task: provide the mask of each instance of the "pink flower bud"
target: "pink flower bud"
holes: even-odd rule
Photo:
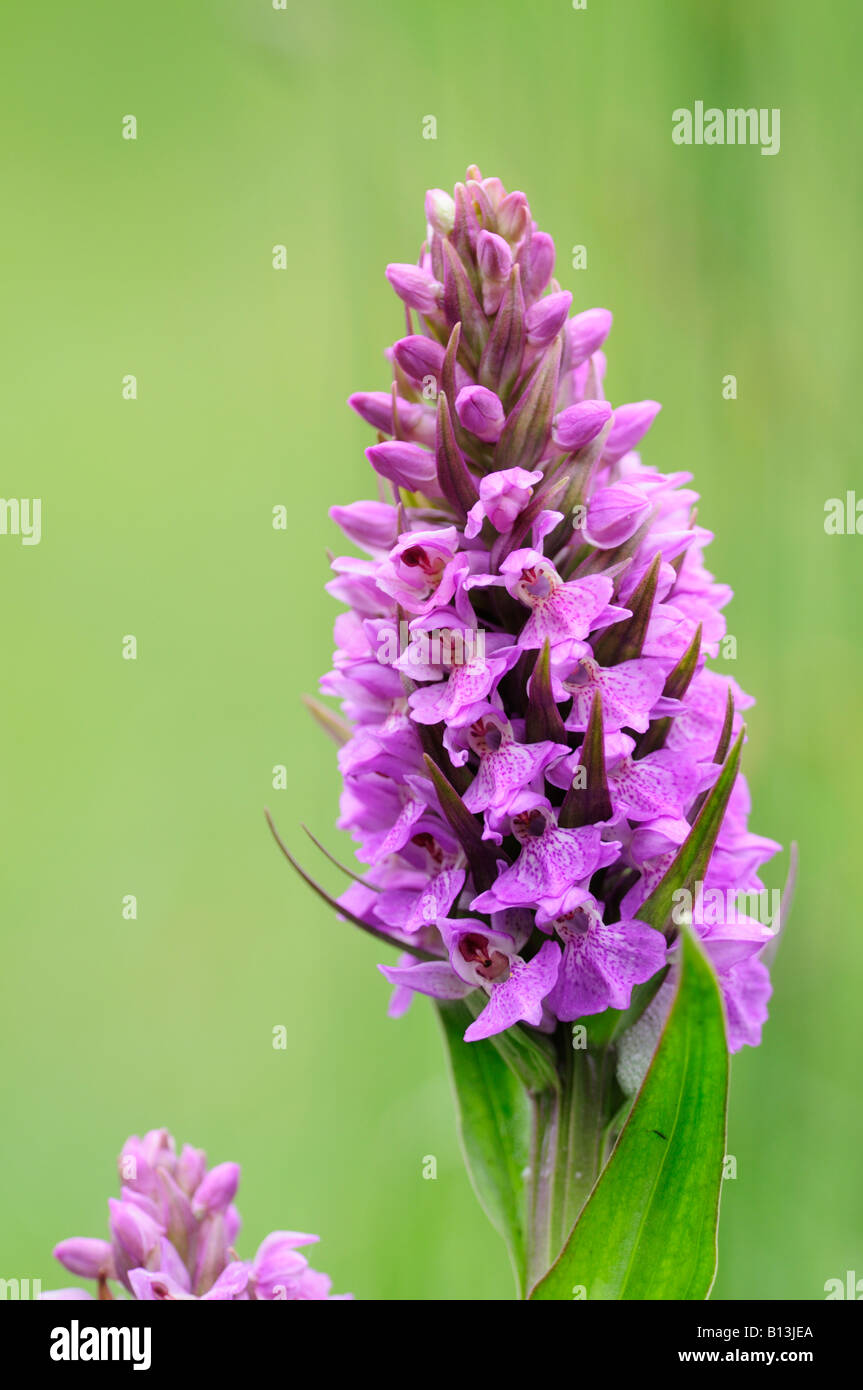
[[[100,1238],[69,1238],[59,1243],[53,1250],[54,1257],[67,1269],[74,1274],[89,1278],[114,1277],[114,1263],[111,1245]]]
[[[478,385],[465,387],[459,393],[456,400],[456,411],[463,427],[478,438],[486,442],[495,442],[499,437],[505,421],[505,413],[503,405],[498,396],[491,390]]]
[[[395,543],[398,533],[398,515],[395,505],[374,501],[360,501],[346,506],[332,506],[329,512],[331,518],[354,543],[370,551],[381,550],[388,551]]]
[[[225,1162],[214,1167],[206,1175],[196,1190],[192,1202],[192,1208],[196,1217],[217,1212],[223,1213],[231,1202],[237,1190],[240,1174],[240,1166],[232,1162]]]
[[[349,397],[348,403],[357,414],[375,429],[385,433],[394,433],[393,410],[393,398],[390,392],[377,391],[356,393]],[[399,421],[403,428],[413,430],[419,423],[423,414],[422,407],[417,403],[397,398],[396,403]]]
[[[569,452],[581,449],[598,435],[613,415],[611,407],[606,401],[587,400],[569,407],[561,412],[555,419],[552,432],[553,438],[558,447]]]
[[[374,445],[366,449],[366,456],[379,474],[400,486],[412,490],[420,489],[437,481],[436,459],[433,454],[417,445],[393,440]]]
[[[610,549],[622,544],[635,533],[650,510],[650,504],[641,489],[627,484],[619,483],[597,491],[590,499],[584,530],[585,539],[598,548]]]
[[[526,313],[525,320],[528,341],[531,345],[541,348],[546,347],[556,337],[566,320],[572,301],[572,294],[567,291],[560,291],[537,300]]]
[[[528,302],[538,298],[546,288],[553,273],[555,257],[555,248],[553,240],[549,234],[533,231],[526,255],[520,258],[523,264],[523,277],[522,281],[525,297]]]
[[[648,431],[661,407],[658,402],[649,400],[619,406],[614,413],[614,422],[603,451],[603,458],[608,462],[614,462],[635,447]]]
[[[610,311],[600,308],[593,308],[574,316],[567,326],[567,332],[570,367],[577,367],[595,352],[605,340],[611,328],[613,317]]]
[[[442,286],[428,273],[415,265],[399,263],[391,263],[386,270],[386,276],[398,296],[410,307],[422,314],[432,313],[437,309],[442,293]]]

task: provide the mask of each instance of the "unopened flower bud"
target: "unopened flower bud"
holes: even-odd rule
[[[461,390],[456,399],[456,409],[460,422],[464,428],[485,442],[495,442],[499,437],[505,421],[505,410],[498,396],[491,390],[478,385],[472,385]]]
[[[606,401],[586,400],[565,409],[555,419],[552,432],[553,438],[558,447],[567,451],[575,451],[581,449],[598,435],[612,417],[612,408]]]

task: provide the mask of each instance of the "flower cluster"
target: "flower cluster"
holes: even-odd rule
[[[120,1199],[108,1199],[110,1239],[73,1238],[62,1241],[52,1252],[64,1267],[77,1276],[97,1280],[99,1299],[113,1299],[112,1282],[119,1283],[133,1300],[323,1300],[351,1296],[330,1294],[331,1279],[311,1269],[298,1248],[317,1242],[318,1236],[277,1230],[265,1238],[252,1261],[240,1260],[233,1249],[242,1222],[233,1203],[241,1173],[238,1164],[226,1162],[207,1169],[205,1153],[186,1144],[178,1155],[172,1136],[164,1128],[129,1138],[118,1159],[118,1169],[122,1185]],[[69,1288],[41,1295],[47,1299],[91,1299],[94,1295],[81,1288]]]
[[[433,189],[426,199],[427,236],[418,264],[391,264],[386,277],[405,306],[407,332],[389,350],[391,390],[353,395],[350,404],[378,435],[365,454],[378,478],[378,498],[333,508],[330,515],[364,555],[337,558],[329,591],[349,608],[337,620],[335,662],[321,689],[342,702],[340,764],[344,785],[339,825],[353,834],[365,871],[338,901],[343,916],[403,948],[398,965],[379,967],[396,989],[390,1012],[401,1013],[415,992],[449,1000],[483,992],[485,1007],[465,1033],[468,1040],[488,1037],[521,1021],[543,1030],[629,1003],[632,990],[666,965],[670,942],[637,914],[673,861],[719,772],[749,699],[732,679],[707,667],[726,631],[722,611],[732,594],[705,569],[701,552],[712,536],[696,520],[689,473],[661,474],[634,452],[660,408],[653,400],[611,407],[603,390],[611,313],[595,307],[569,317],[572,297],[553,280],[554,244],[534,223],[526,197],[471,168],[453,195]],[[738,896],[762,891],[758,869],[780,846],[749,832],[747,784],[739,776],[690,917],[721,979],[731,1049],[759,1042],[771,985],[761,953],[771,932],[735,907]],[[731,911],[704,910],[716,890]]]

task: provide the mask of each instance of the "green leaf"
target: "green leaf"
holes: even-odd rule
[[[534,1300],[571,1300],[580,1286],[589,1300],[698,1300],[707,1298],[716,1270],[716,1235],[725,1146],[728,1057],[720,995],[713,971],[690,930],[683,930],[678,989],[653,1061],[616,1145],[559,1258],[529,1295]]]
[[[446,1042],[457,1107],[459,1136],[470,1179],[482,1208],[507,1245],[520,1297],[524,1290],[526,1258],[524,1173],[529,1161],[530,1125],[530,1102],[523,1086],[488,1039],[465,1044],[462,1036],[474,1017],[463,1001],[437,1003]]]

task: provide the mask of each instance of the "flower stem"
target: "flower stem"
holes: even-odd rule
[[[613,1055],[607,1048],[597,1054],[571,1045],[571,1029],[562,1026],[557,1037],[559,1089],[543,1091],[532,1096],[532,1124],[528,1222],[527,1272],[529,1289],[547,1272],[562,1250],[602,1167],[613,1085]]]

